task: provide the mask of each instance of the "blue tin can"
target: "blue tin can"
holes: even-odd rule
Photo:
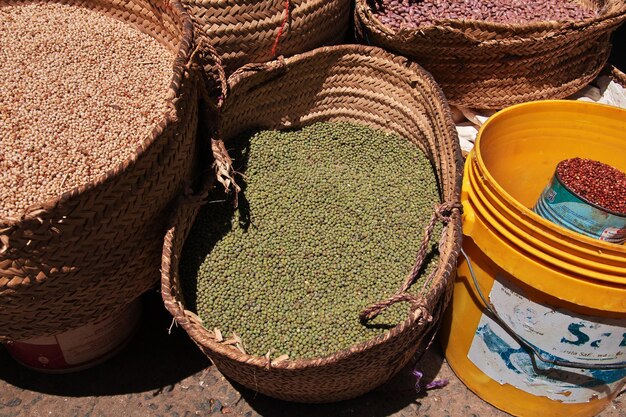
[[[618,213],[607,210],[582,198],[564,184],[556,171],[550,182],[543,191],[533,209],[535,213],[552,222],[568,229],[596,239],[618,244],[626,243],[626,213]]]

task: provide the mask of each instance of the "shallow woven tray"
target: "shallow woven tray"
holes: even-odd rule
[[[503,24],[480,21],[443,20],[435,25],[396,31],[382,24],[376,17],[366,0],[356,0],[355,21],[357,36],[362,42],[383,47],[411,58],[433,74],[451,104],[465,107],[496,109],[531,100],[564,98],[581,89],[596,77],[607,61],[610,51],[610,35],[626,18],[626,3],[622,0],[579,0],[580,4],[596,7],[600,10],[599,16],[582,21],[568,23],[540,22],[529,24]]]
[[[62,3],[89,8],[136,26],[168,47],[177,59],[173,64],[169,95],[162,100],[168,100],[168,109],[159,124],[141,143],[133,156],[93,182],[84,184],[52,199],[30,207],[19,218],[0,218],[0,341],[19,340],[31,337],[49,335],[83,325],[107,313],[122,308],[158,282],[162,242],[172,201],[192,175],[198,120],[198,93],[201,88],[197,54],[193,54],[194,44],[193,26],[190,17],[178,1],[140,0],[63,0]],[[0,0],[0,6],[21,3],[13,0]]]
[[[179,260],[184,241],[198,211],[198,204],[193,200],[181,203],[175,213],[164,243],[162,265],[162,295],[167,308],[200,348],[226,376],[258,392],[281,399],[302,402],[331,402],[355,397],[383,384],[414,358],[417,351],[424,348],[430,340],[427,334],[435,329],[450,296],[461,240],[461,218],[458,205],[462,172],[462,159],[449,108],[439,88],[430,75],[418,66],[378,48],[353,45],[322,48],[284,60],[244,67],[229,78],[230,91],[223,108],[221,128],[226,147],[230,139],[249,129],[270,129],[293,128],[318,122],[345,121],[367,125],[399,134],[422,148],[431,160],[440,186],[441,214],[448,217],[441,236],[433,236],[432,241],[439,242],[440,258],[430,289],[424,298],[416,300],[406,320],[385,334],[323,358],[277,361],[273,358],[245,355],[234,347],[217,342],[213,332],[203,327],[194,314],[186,310],[178,275]],[[391,295],[397,288],[389,288]]]
[[[351,0],[258,0],[254,1],[240,0],[182,0],[183,5],[189,10],[197,27],[203,29],[209,37],[211,43],[221,55],[224,67],[227,73],[231,73],[244,64],[266,62],[280,55],[288,56],[308,51],[317,47],[339,43],[343,40],[347,31],[351,7]]]

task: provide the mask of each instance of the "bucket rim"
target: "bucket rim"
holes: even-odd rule
[[[482,175],[488,180],[498,194],[520,211],[525,219],[529,219],[531,223],[539,224],[539,234],[546,236],[550,235],[569,240],[577,240],[601,253],[608,251],[614,251],[626,256],[626,245],[607,242],[577,233],[543,218],[521,203],[505,190],[491,174],[484,161],[481,152],[481,140],[484,133],[490,126],[506,115],[517,113],[528,108],[535,108],[541,110],[557,110],[561,111],[574,108],[580,108],[608,111],[621,114],[623,119],[626,120],[626,110],[617,107],[601,104],[570,100],[538,100],[514,105],[503,109],[497,112],[492,116],[481,126],[477,135],[474,147],[466,159],[467,164],[473,158],[478,165]]]
[[[525,216],[516,216],[517,209],[501,201],[492,186],[485,186],[477,182],[477,176],[481,174],[473,167],[471,162],[467,164],[465,173],[467,180],[463,187],[462,200],[464,207],[468,204],[476,218],[491,225],[497,224],[497,230],[492,231],[513,246],[522,251],[524,255],[553,269],[561,271],[565,268],[576,276],[580,280],[626,285],[626,259],[620,252],[598,253],[596,249],[574,244],[578,241],[569,242],[555,235],[543,234],[540,225],[523,220]],[[471,228],[464,228],[464,233],[471,238],[478,238]],[[595,256],[599,259],[589,259]]]
[[[481,199],[474,194],[475,189],[468,181],[464,183],[461,199],[464,208],[463,219],[463,247],[473,247],[500,269],[511,279],[518,283],[524,288],[528,287],[559,303],[564,302],[575,310],[582,309],[587,312],[591,311],[602,316],[614,314],[626,317],[626,305],[624,298],[626,287],[626,258],[618,273],[612,274],[608,272],[599,275],[591,276],[589,269],[590,265],[581,264],[571,269],[571,263],[559,258],[558,254],[548,254],[524,239],[528,236],[517,232],[523,232],[519,225],[513,225],[514,231],[506,223],[494,222],[494,213],[487,212],[488,216],[484,217]],[[562,248],[554,247],[563,254],[569,254],[573,262],[580,258]],[[528,246],[535,250],[527,252]],[[544,246],[550,245],[544,241]]]

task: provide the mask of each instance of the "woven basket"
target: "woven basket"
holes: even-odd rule
[[[357,37],[362,41],[400,53],[414,60],[433,74],[451,104],[465,107],[497,109],[525,101],[563,98],[581,89],[596,77],[607,61],[610,51],[610,35],[626,18],[626,3],[622,0],[577,0],[582,4],[595,7],[600,11],[597,17],[571,23],[545,22],[512,25],[479,21],[443,20],[432,26],[395,31],[381,23],[374,14],[368,0],[357,0],[355,15]]]
[[[182,0],[183,4],[188,10],[194,19],[196,26],[204,30],[210,38],[212,44],[221,55],[224,67],[227,73],[231,73],[244,64],[266,62],[280,55],[288,56],[308,51],[320,46],[340,43],[344,38],[347,30],[351,7],[351,0],[257,0],[253,1],[243,0]]]
[[[75,188],[55,198],[30,207],[18,218],[0,218],[0,342],[54,334],[83,325],[111,311],[121,309],[158,282],[162,242],[172,201],[192,175],[198,123],[198,92],[201,88],[201,72],[196,64],[198,54],[193,54],[194,38],[191,18],[177,0],[166,2],[155,0],[62,0],[63,3],[89,8],[136,26],[168,47],[175,55],[170,88],[167,97],[168,108],[160,122],[138,147],[134,155],[95,181]],[[0,0],[0,6],[21,3],[13,0]]]
[[[462,161],[451,114],[441,91],[430,75],[415,64],[377,48],[355,45],[322,48],[284,60],[244,67],[229,78],[230,92],[224,103],[221,127],[225,143],[246,130],[294,128],[318,122],[344,121],[367,125],[399,134],[419,146],[431,159],[438,179],[441,201],[453,205],[458,203],[462,170]],[[405,321],[383,335],[326,357],[317,359],[274,361],[270,358],[247,355],[234,348],[217,342],[214,334],[202,326],[193,313],[186,310],[179,281],[179,262],[183,243],[198,211],[198,202],[190,200],[181,204],[175,212],[171,227],[165,238],[162,263],[162,295],[167,308],[200,348],[225,375],[255,391],[280,399],[302,402],[333,402],[358,396],[387,381],[411,360],[418,350],[428,343],[427,333],[434,330],[450,296],[461,240],[461,217],[458,209],[450,209],[447,223],[439,239],[440,259],[428,297],[415,304]]]

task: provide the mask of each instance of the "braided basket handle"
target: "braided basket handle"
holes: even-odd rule
[[[221,111],[224,101],[228,94],[228,80],[219,54],[211,43],[206,33],[200,28],[196,28],[196,45],[189,62],[193,62],[194,55],[198,55],[199,65],[199,72],[203,81],[200,90],[202,100],[204,104],[202,116],[210,122],[210,138],[211,150],[214,161],[212,165],[217,180],[227,192],[231,191],[235,192],[235,205],[237,200],[237,195],[240,189],[235,180],[235,172],[232,165],[232,161],[224,145],[219,128]],[[217,95],[213,94],[212,87],[217,85],[219,89]]]
[[[416,311],[419,307],[427,321],[431,321],[431,316],[427,309],[427,304],[421,293],[417,296],[408,293],[408,290],[413,284],[417,278],[422,267],[427,254],[428,246],[431,240],[433,231],[438,220],[446,224],[451,220],[451,215],[454,210],[462,211],[462,207],[461,203],[456,202],[454,203],[445,203],[437,205],[424,232],[424,236],[420,245],[416,258],[416,262],[402,285],[395,293],[385,300],[374,303],[362,310],[359,316],[361,323],[365,324],[369,321],[375,318],[389,307],[399,302],[409,302],[411,310]],[[429,275],[422,289],[426,288],[432,279],[435,271]]]

